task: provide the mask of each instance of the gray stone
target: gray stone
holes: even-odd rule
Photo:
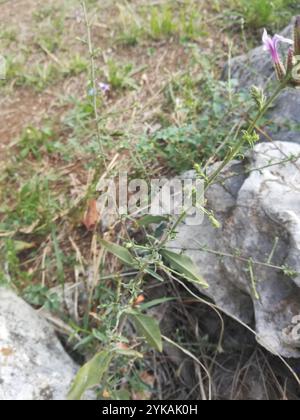
[[[11,291],[0,287],[0,400],[65,400],[71,383],[77,371],[78,367],[66,353],[50,325],[28,305]]]
[[[223,171],[221,182],[212,186],[207,192],[208,208],[213,210],[215,215],[222,225],[220,229],[213,227],[207,217],[201,226],[189,226],[183,223],[179,228],[177,238],[168,244],[169,248],[178,251],[184,250],[195,262],[201,274],[210,286],[208,290],[200,289],[210,297],[227,313],[254,327],[259,342],[270,351],[286,357],[300,357],[299,337],[295,335],[295,319],[300,313],[300,275],[287,276],[287,272],[275,267],[285,267],[300,274],[300,146],[294,143],[282,142],[258,144],[243,163],[233,162]],[[297,156],[297,162],[280,163],[292,155]],[[250,267],[254,273],[252,277]]]

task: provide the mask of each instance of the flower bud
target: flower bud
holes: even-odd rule
[[[294,51],[296,56],[300,55],[300,16],[297,16],[295,21],[294,32]]]
[[[285,79],[286,75],[286,71],[284,66],[282,62],[280,61],[274,64],[275,68],[276,75],[279,81],[283,81]]]
[[[288,52],[287,60],[286,64],[287,72],[290,76],[291,75],[295,64],[295,59],[294,52],[293,48],[290,48]]]

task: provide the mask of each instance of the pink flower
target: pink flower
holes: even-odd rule
[[[291,45],[293,44],[293,41],[291,40],[276,34],[273,38],[269,36],[266,29],[264,29],[262,41],[264,46],[265,51],[269,51],[271,53],[272,59],[275,64],[279,64],[281,62],[278,50],[278,46],[279,42],[282,42],[287,43]]]

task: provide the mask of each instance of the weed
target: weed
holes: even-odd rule
[[[14,240],[7,238],[2,242],[0,249],[1,252],[0,257],[1,266],[0,267],[0,286],[7,285],[11,287],[21,287],[25,284],[28,285],[33,277],[29,273],[21,268],[20,262],[21,260],[17,249]]]
[[[117,40],[120,44],[130,46],[136,46],[143,34],[143,30],[141,22],[139,18],[136,14],[134,10],[130,7],[127,8],[121,5],[118,5],[119,9],[119,13],[120,27]]]
[[[54,151],[53,144],[53,138],[54,134],[53,130],[49,127],[45,127],[38,129],[33,127],[29,127],[25,129],[21,137],[18,147],[19,151],[18,158],[25,159],[29,156],[38,160],[41,160],[43,155],[46,153],[50,154]]]
[[[59,11],[59,9],[50,5],[43,5],[43,6],[39,8],[33,12],[33,17],[36,22],[39,23],[44,20],[48,18],[54,18],[57,14]]]
[[[183,74],[171,81],[166,91],[166,107],[171,108],[179,123],[175,125],[169,125],[150,136],[141,136],[136,148],[144,161],[151,161],[151,156],[159,156],[163,163],[168,166],[177,173],[190,168],[196,163],[203,162],[210,158],[219,145],[225,141],[232,126],[243,117],[241,113],[242,106],[250,109],[252,103],[249,95],[241,91],[231,96],[228,83],[215,79],[213,73],[211,65],[204,59],[198,57],[200,68],[198,69],[200,76],[192,78],[189,74]],[[225,154],[224,148],[216,158],[221,160]],[[234,81],[230,81],[233,86]]]
[[[260,29],[267,26],[272,26],[276,28],[283,25],[283,22],[288,23],[291,18],[299,8],[299,3],[294,0],[276,0],[272,1],[266,0],[254,0],[250,2],[246,0],[239,0],[237,1],[231,1],[230,4],[236,11],[242,14],[249,28]]]
[[[76,76],[84,72],[87,72],[88,68],[88,63],[86,59],[80,55],[79,54],[75,54],[74,56],[70,58],[64,66],[65,68],[63,70],[65,77],[74,76]]]
[[[30,304],[39,307],[43,307],[48,310],[53,312],[57,312],[60,308],[60,304],[58,295],[50,290],[46,287],[39,284],[37,285],[30,285],[25,288],[23,294],[24,299]]]
[[[13,195],[14,199],[14,206],[11,206],[10,210],[7,210],[2,223],[4,230],[11,231],[26,230],[26,227],[35,226],[40,226],[40,232],[45,232],[49,231],[51,222],[58,212],[62,211],[62,203],[55,191],[51,189],[51,184],[56,179],[54,175],[47,177],[39,175],[35,175],[30,179],[21,184],[18,191],[15,191]],[[7,200],[11,198],[11,191],[7,198]]]
[[[4,86],[15,80],[19,81],[23,78],[26,59],[25,55],[21,54],[20,54],[16,56],[9,54],[10,55],[5,55],[6,65],[6,76],[5,80],[0,80],[0,86]]]
[[[162,9],[154,8],[151,11],[150,19],[149,34],[154,40],[159,40],[162,38],[167,38],[177,33],[177,29],[172,11],[169,7],[163,7]]]
[[[125,45],[134,46],[143,40],[151,39],[149,40],[160,41],[165,39],[178,38],[183,42],[193,41],[207,34],[204,29],[199,6],[194,0],[187,0],[181,6],[179,10],[175,5],[171,3],[163,6],[146,6],[142,7],[139,13],[127,4],[127,7],[119,6],[120,14],[120,28],[118,38],[119,42]]]
[[[24,73],[17,78],[17,83],[20,87],[22,85],[27,86],[35,88],[38,91],[43,91],[47,87],[53,83],[57,81],[60,73],[60,70],[57,65],[52,63],[53,62],[48,62],[40,64],[39,63],[29,69],[24,69]]]
[[[0,45],[3,44],[3,46],[7,47],[8,46],[12,43],[17,41],[18,35],[17,30],[14,28],[7,28],[3,29],[0,29]]]
[[[53,53],[57,50],[62,46],[63,37],[63,33],[65,26],[65,18],[62,10],[61,13],[55,14],[50,14],[46,21],[44,19],[42,22],[35,38],[35,43],[51,53]]]
[[[137,88],[137,84],[133,78],[135,72],[134,68],[132,64],[128,64],[122,65],[113,60],[109,60],[107,64],[107,69],[106,73],[107,79],[112,88],[117,89],[124,89],[128,88],[135,89]]]

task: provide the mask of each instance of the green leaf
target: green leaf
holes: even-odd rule
[[[162,222],[166,222],[169,221],[169,218],[164,216],[156,216],[150,215],[146,215],[139,220],[138,221],[139,226],[143,227],[147,226],[151,224],[158,224]]]
[[[144,311],[156,306],[160,305],[164,303],[176,300],[176,298],[168,297],[163,297],[165,298],[161,298],[153,300],[152,301],[141,304],[140,307],[141,311]]]
[[[157,280],[161,282],[163,282],[166,280],[156,272],[151,269],[147,268],[143,270],[145,271],[145,272],[150,275]]]
[[[101,244],[106,250],[114,255],[121,261],[127,265],[133,267],[137,268],[138,265],[136,261],[128,250],[124,247],[106,241],[102,239],[100,241]]]
[[[130,310],[128,314],[134,323],[138,333],[142,335],[146,340],[148,344],[160,352],[164,351],[163,350],[163,346],[161,333],[159,325],[157,321],[151,317],[144,315],[134,311]]]
[[[102,351],[94,356],[94,358],[84,365],[79,371],[76,376],[70,391],[68,395],[68,400],[80,400],[85,392],[87,390],[100,384],[103,377],[110,365],[113,355],[111,351]]]
[[[194,263],[191,258],[185,255],[179,254],[166,250],[162,250],[161,253],[162,257],[170,264],[171,268],[178,272],[178,273],[183,275],[187,280],[200,285],[205,288],[208,288],[209,286],[205,280],[198,274],[196,265]]]
[[[131,349],[122,349],[116,348],[115,351],[118,355],[120,355],[132,358],[142,358],[144,357],[142,353],[136,351]]]

